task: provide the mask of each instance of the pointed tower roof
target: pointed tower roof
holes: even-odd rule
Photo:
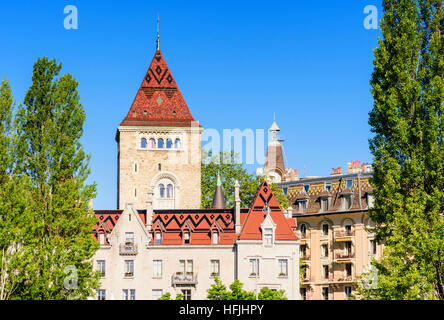
[[[297,239],[281,209],[267,181],[264,181],[257,191],[250,205],[248,214],[243,224],[242,230],[239,239],[258,240],[262,239],[262,233],[261,226],[268,215],[276,225],[275,236],[275,240],[297,240]]]
[[[134,100],[127,115],[120,125],[123,126],[162,126],[185,127],[190,127],[194,120],[165,60],[159,47],[159,39],[156,39],[157,49],[149,67],[144,77]]]
[[[215,209],[224,209],[226,208],[226,204],[223,192],[222,185],[219,173],[217,175],[217,182],[215,192],[213,197],[212,208]]]

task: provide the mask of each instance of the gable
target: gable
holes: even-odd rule
[[[240,240],[262,240],[262,232],[261,227],[268,214],[273,223],[276,225],[275,234],[275,240],[298,240],[288,223],[286,218],[281,209],[267,181],[264,181],[256,193],[250,206],[249,211],[242,227],[241,233],[239,237]]]

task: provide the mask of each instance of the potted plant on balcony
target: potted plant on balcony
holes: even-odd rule
[[[280,275],[278,276],[282,277],[287,276],[287,274],[282,272],[278,274]]]
[[[132,277],[133,276],[133,272],[125,272],[125,277]]]

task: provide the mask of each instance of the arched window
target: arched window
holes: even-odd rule
[[[171,139],[167,139],[166,142],[166,147],[167,149],[171,149],[172,147],[172,140]]]
[[[306,224],[302,224],[300,228],[302,236],[305,236],[306,234],[307,228]]]
[[[144,138],[142,138],[141,141],[141,148],[146,148],[147,144],[147,140]]]
[[[167,187],[167,198],[173,198],[173,186],[172,184],[168,184]]]
[[[159,149],[163,149],[164,147],[164,141],[161,137],[159,140],[158,138],[158,147]]]
[[[159,187],[159,192],[160,198],[164,198],[165,196],[165,188],[163,184],[160,184]]]
[[[174,145],[175,149],[180,149],[181,145],[180,147],[180,140],[181,139],[177,138],[176,137]]]
[[[329,231],[329,227],[328,223],[323,223],[322,226],[322,235],[324,236],[328,236]]]
[[[157,146],[156,145],[155,139],[151,138],[149,141],[149,146],[152,150],[153,149]]]

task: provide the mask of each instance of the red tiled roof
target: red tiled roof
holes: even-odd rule
[[[213,231],[219,232],[219,244],[224,245],[232,245],[238,239],[247,239],[262,240],[262,235],[260,227],[267,214],[262,211],[266,202],[271,210],[270,215],[276,226],[275,240],[297,240],[292,229],[296,227],[294,219],[287,219],[284,215],[267,182],[264,182],[258,190],[249,208],[241,209],[240,216],[241,224],[243,227],[240,235],[236,235],[235,230],[235,216],[234,209],[176,209],[154,210],[152,229],[153,233],[160,230],[162,235],[162,245],[182,245],[184,232],[189,230],[190,236],[190,245],[210,245],[212,242],[211,235]],[[98,217],[99,221],[94,228],[93,235],[98,239],[99,232],[111,232],[124,210],[96,210],[95,213]],[[142,222],[146,224],[146,210],[137,210]],[[102,227],[105,222],[107,225],[108,229]]]
[[[190,127],[195,120],[191,114],[166,62],[160,50],[157,50],[147,71],[129,111],[127,115],[120,125],[123,126],[175,126]]]
[[[275,236],[275,240],[297,240],[297,239],[281,209],[268,184],[265,180],[256,193],[255,197],[253,198],[247,218],[243,225],[239,239],[252,240],[258,240],[262,239],[261,225],[268,213],[263,211],[264,207],[268,205],[270,212],[270,216],[276,225]]]

